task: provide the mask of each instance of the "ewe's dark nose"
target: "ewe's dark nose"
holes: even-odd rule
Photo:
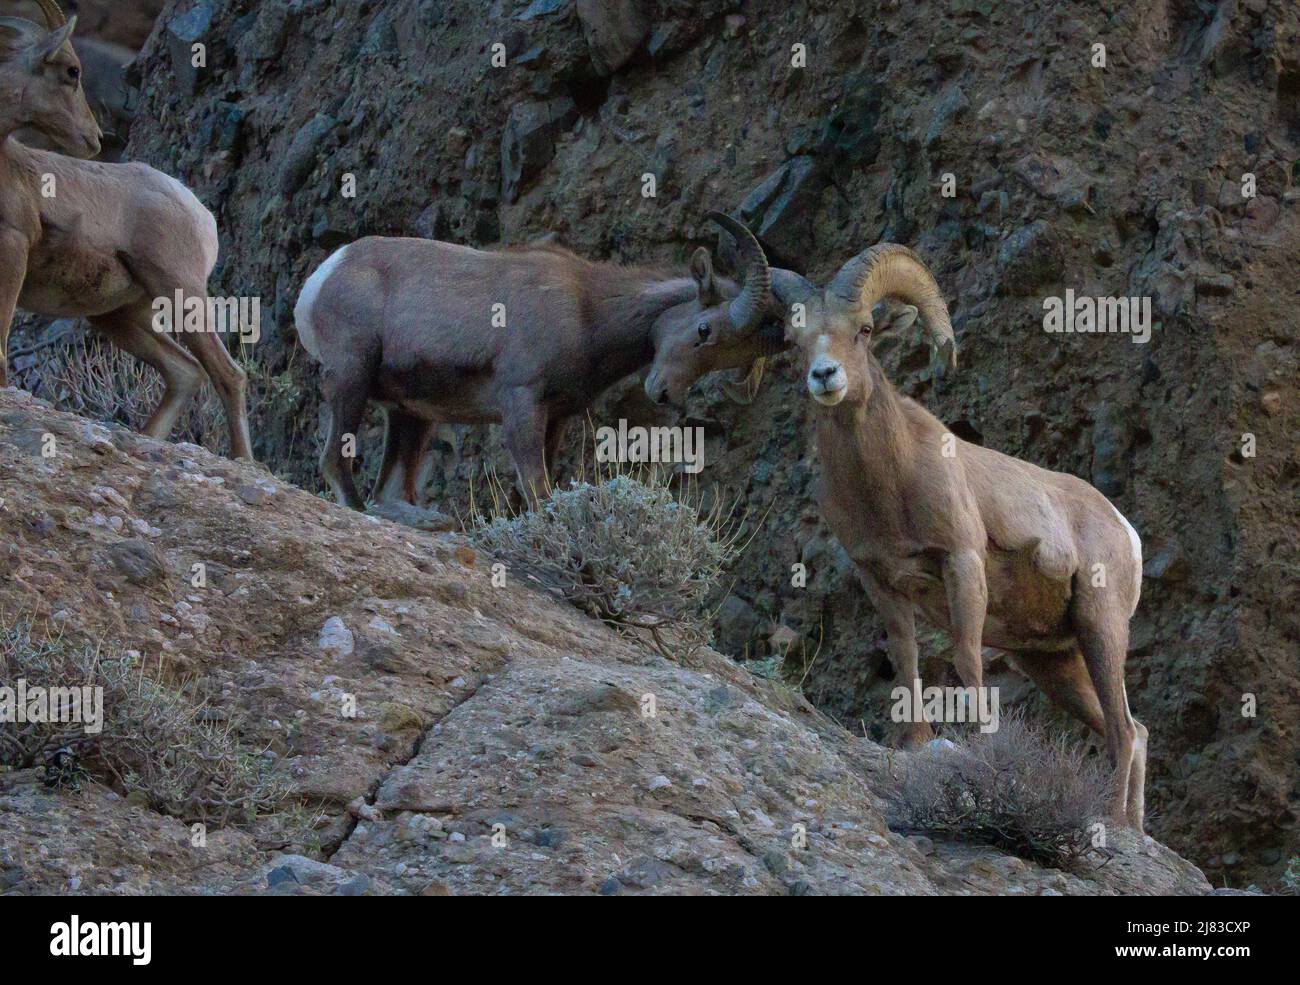
[[[660,405],[670,403],[668,390],[665,389],[660,392],[657,401]]]

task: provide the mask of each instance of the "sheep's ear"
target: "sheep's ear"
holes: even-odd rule
[[[65,44],[69,42],[75,29],[76,23],[76,14],[62,26],[48,33],[38,45],[37,50],[38,55],[45,61],[49,61],[53,59]]]
[[[14,53],[31,45],[38,30],[33,23],[20,18],[8,17],[0,17],[0,53]]]
[[[709,307],[721,301],[715,280],[711,255],[707,249],[699,246],[692,256],[690,264],[691,274],[696,283],[699,300],[702,307]]]
[[[908,328],[914,324],[919,314],[917,307],[909,304],[892,304],[874,320],[876,335],[886,332],[897,332]]]

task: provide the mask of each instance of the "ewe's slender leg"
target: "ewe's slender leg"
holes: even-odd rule
[[[202,365],[223,404],[229,430],[230,453],[233,458],[253,459],[246,407],[247,380],[245,372],[226,349],[222,335],[211,332],[181,333],[180,338]],[[186,296],[206,296],[206,291],[187,291]]]
[[[375,503],[386,503],[396,498],[397,492],[393,479],[400,456],[398,451],[400,426],[399,419],[403,413],[394,407],[385,407],[385,418],[384,448],[380,467],[371,498]]]
[[[859,567],[859,574],[870,602],[885,623],[887,654],[895,672],[896,685],[908,688],[909,693],[921,689],[918,648],[916,641],[914,607],[910,599],[885,589],[864,568]],[[906,723],[902,746],[909,748],[920,746],[931,740],[934,734],[931,725],[923,720]]]
[[[1130,714],[1124,683],[1124,669],[1128,636],[1127,618],[1109,610],[1103,589],[1079,589],[1089,593],[1076,597],[1074,619],[1085,662],[1103,714],[1108,755],[1114,769],[1111,804],[1112,818],[1119,823],[1132,822],[1140,830],[1141,816],[1132,817],[1129,812],[1130,781],[1135,777],[1134,761],[1141,762],[1136,772],[1145,778],[1145,737],[1139,745],[1140,732]],[[1135,806],[1140,813],[1140,797]]]
[[[349,375],[341,378],[339,373],[327,373],[323,384],[330,411],[330,429],[319,461],[322,473],[339,503],[357,510],[364,510],[365,504],[356,487],[352,467],[353,457],[345,457],[344,441],[349,440],[354,450],[368,398],[368,382],[366,378]]]
[[[429,455],[429,450],[437,425],[437,421],[427,421],[414,417],[403,423],[399,451],[402,468],[402,489],[406,501],[415,506],[419,506],[419,489],[418,484]]]
[[[150,437],[167,439],[185,407],[196,395],[202,383],[203,373],[197,360],[171,338],[155,332],[151,324],[151,308],[147,305],[137,305],[89,319],[91,325],[109,339],[111,343],[157,370],[163,378],[165,389],[163,398],[141,431]]]
[[[424,455],[435,424],[390,406],[386,412],[385,443],[384,454],[372,499],[381,503],[403,498],[412,505],[418,505],[416,485]]]
[[[559,448],[565,434],[567,425],[567,419],[558,417],[547,422],[544,457],[544,465],[545,473],[549,478],[552,488],[558,483],[557,464]]]
[[[18,299],[26,276],[28,252],[27,239],[15,231],[0,229],[0,387],[7,386],[7,343]]]
[[[520,491],[528,508],[532,508],[547,494],[544,448],[547,432],[547,414],[534,391],[519,387],[508,396],[503,406],[502,421],[504,442],[515,464]]]
[[[943,566],[943,576],[949,607],[950,632],[955,646],[954,661],[958,675],[965,687],[980,687],[982,683],[982,640],[988,600],[983,560],[975,550],[962,550],[945,555]]]

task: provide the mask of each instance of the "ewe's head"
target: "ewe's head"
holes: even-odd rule
[[[798,274],[782,270],[772,270],[773,292],[787,310],[785,339],[800,351],[808,392],[820,406],[859,405],[870,398],[873,387],[871,345],[874,337],[890,329],[904,329],[921,316],[946,369],[956,369],[955,342],[946,306],[935,281],[922,261],[906,247],[886,243],[873,246],[845,264],[826,287],[820,290]],[[908,303],[873,310],[887,296]]]
[[[0,17],[0,92],[13,108],[14,121],[42,133],[68,154],[89,158],[99,154],[102,133],[86,100],[81,83],[81,64],[71,44],[76,18],[66,20],[54,0],[36,0],[49,24],[47,29],[23,18]]]
[[[749,230],[730,216],[709,212],[708,218],[735,236],[743,271],[743,286],[715,277],[710,252],[700,247],[692,257],[690,269],[696,284],[696,296],[691,301],[675,306],[660,316],[654,327],[655,358],[645,383],[646,394],[655,402],[680,404],[694,381],[715,370],[734,369],[748,375],[754,386],[762,371],[762,357],[781,345],[780,323],[774,323],[768,263],[762,249]]]

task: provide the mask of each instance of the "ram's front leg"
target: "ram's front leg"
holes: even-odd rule
[[[982,684],[982,664],[981,660],[983,629],[987,611],[988,597],[984,561],[975,550],[962,550],[948,554],[943,561],[943,576],[949,609],[950,633],[955,647],[954,662],[958,675],[964,686],[979,688]]]
[[[25,237],[11,230],[0,229],[0,387],[7,386],[7,343],[18,300],[26,275],[29,246]]]
[[[916,713],[922,706],[918,648],[916,639],[914,607],[910,599],[885,589],[863,568],[859,568],[859,574],[869,599],[885,623],[887,655],[895,672],[896,688],[905,688],[909,696],[902,743],[904,748],[916,748],[933,739],[933,731],[929,723]]]

